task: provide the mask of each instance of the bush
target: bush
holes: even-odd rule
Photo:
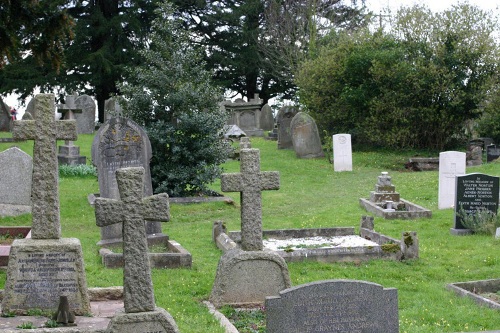
[[[497,214],[485,208],[481,208],[477,209],[475,213],[469,214],[468,215],[462,207],[457,214],[461,218],[461,222],[464,227],[471,230],[475,233],[482,234],[490,234],[495,235],[496,231],[496,228],[500,227],[500,219]]]

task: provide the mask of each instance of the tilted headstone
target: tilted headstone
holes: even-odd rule
[[[260,172],[260,153],[258,149],[240,149],[240,173],[223,174],[221,178],[221,191],[240,192],[241,206],[241,249],[235,249],[224,253],[219,262],[215,280],[210,299],[213,304],[218,307],[225,304],[240,305],[250,305],[263,304],[265,296],[277,295],[279,291],[288,288],[291,284],[287,266],[283,258],[275,252],[263,251],[262,230],[262,205],[261,190],[279,190],[279,172]]]
[[[476,214],[481,210],[488,210],[496,215],[498,210],[499,194],[499,177],[491,176],[478,173],[474,173],[456,177],[456,188],[455,211],[455,219],[454,228],[450,231],[454,234],[466,233],[467,228],[462,224],[463,218],[463,214],[467,216]]]
[[[83,95],[76,97],[75,102],[76,108],[81,109],[83,112],[75,114],[76,121],[78,134],[90,134],[94,133],[96,117],[96,107],[95,102],[90,96],[86,95]]]
[[[32,173],[33,167],[32,157],[16,147],[12,147],[0,153],[0,204],[5,204],[27,206],[31,206]]]
[[[283,106],[278,112],[276,121],[277,125],[278,133],[278,149],[293,149],[293,145],[290,126],[293,118],[299,111],[296,107],[292,106]]]
[[[455,187],[456,181],[454,177],[464,175],[466,171],[466,154],[462,152],[449,151],[447,152],[441,152],[439,158],[439,176],[438,199],[438,208],[442,209],[453,208],[455,201]]]
[[[125,313],[118,314],[113,318],[108,327],[109,332],[124,333],[147,332],[179,332],[174,320],[164,309],[156,308],[154,299],[154,295],[148,251],[147,236],[144,221],[148,219],[158,221],[168,221],[170,217],[169,210],[169,200],[167,194],[160,194],[143,198],[143,187],[145,170],[141,167],[132,167],[116,170],[116,176],[120,196],[120,200],[96,198],[95,205],[96,222],[101,226],[113,224],[120,224],[123,228],[124,277],[123,281],[124,291],[124,305]]]
[[[269,131],[273,130],[274,126],[274,117],[273,112],[271,107],[266,103],[261,109],[260,121],[260,125],[263,130],[265,131]]]
[[[240,173],[227,173],[222,175],[221,180],[221,189],[225,192],[240,192],[241,204],[241,245],[243,250],[248,251],[260,251],[263,249],[262,236],[262,196],[261,192],[264,190],[278,190],[280,185],[279,178],[279,172],[274,171],[260,172],[260,153],[258,149],[241,149],[240,154]]]
[[[333,160],[334,170],[339,172],[344,171],[352,171],[352,157],[351,134],[334,134],[333,137]]]
[[[74,238],[61,239],[61,232],[59,214],[58,169],[56,150],[56,139],[76,140],[76,123],[72,121],[56,121],[54,111],[54,94],[40,94],[35,97],[35,121],[14,121],[13,136],[16,140],[34,140],[32,187],[32,220],[31,239],[16,239],[12,244],[8,266],[7,277],[2,305],[2,312],[26,313],[28,309],[56,310],[60,296],[67,296],[72,310],[76,314],[82,315],[90,313],[90,304],[87,291],[82,251],[80,241]]]
[[[310,332],[341,333],[345,332],[354,333],[399,333],[398,299],[397,288],[384,288],[380,285],[371,282],[351,280],[327,280],[309,283],[284,290],[276,297],[268,297],[265,302],[266,316],[266,332],[271,333],[301,333]]]
[[[151,145],[148,137],[144,130],[133,121],[125,118],[112,118],[100,127],[94,138],[92,146],[92,156],[93,164],[97,167],[100,195],[103,198],[120,199],[115,173],[117,169],[128,167],[143,167],[145,171],[145,179],[143,187],[144,196],[149,196],[153,194],[149,163],[152,156]],[[118,225],[110,225],[101,228],[101,240],[99,244],[113,243],[121,241],[122,235],[122,228]],[[147,234],[157,234],[161,233],[161,226],[159,222],[155,222],[147,221]]]
[[[303,112],[298,112],[293,118],[290,125],[291,129],[292,141],[293,147],[298,158],[316,158],[324,156],[318,129],[316,123],[312,117]]]

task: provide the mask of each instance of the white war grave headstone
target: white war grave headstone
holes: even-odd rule
[[[352,157],[351,134],[334,134],[332,140],[333,138],[333,159],[334,171],[340,172],[343,171],[352,171]]]
[[[2,306],[2,312],[24,314],[30,309],[39,309],[53,311],[57,309],[60,296],[67,296],[72,311],[77,315],[90,314],[90,304],[88,296],[81,244],[77,238],[61,238],[58,184],[58,169],[56,140],[76,140],[76,121],[55,121],[54,94],[40,94],[35,97],[35,120],[23,121],[14,121],[13,136],[16,140],[34,140],[32,187],[32,222],[31,239],[17,239],[12,243]]]
[[[166,221],[170,219],[168,195],[164,193],[143,198],[144,168],[140,167],[130,167],[116,170],[116,177],[120,199],[96,198],[95,205],[96,223],[100,226],[118,224],[123,227],[124,284],[124,305],[125,313],[119,313],[113,317],[108,327],[109,333],[163,332],[173,333],[179,331],[175,322],[169,313],[165,309],[155,307],[154,294],[148,250],[147,238],[144,220]]]
[[[441,152],[439,158],[439,176],[438,199],[438,209],[445,209],[454,207],[456,192],[455,193],[456,182],[455,177],[465,175],[466,171],[466,153],[454,151],[448,151],[446,152]]]

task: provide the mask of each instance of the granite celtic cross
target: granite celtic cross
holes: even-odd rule
[[[54,94],[40,94],[35,97],[35,120],[14,121],[12,135],[15,140],[34,140],[32,188],[31,192],[32,208],[32,239],[59,239],[61,235],[59,208],[58,179],[57,140],[77,140],[76,122],[74,120],[56,121],[55,117]]]
[[[221,189],[225,192],[240,192],[241,206],[241,245],[243,250],[248,251],[261,251],[263,248],[262,233],[262,198],[261,191],[266,190],[278,190],[280,186],[280,181],[279,172],[275,171],[269,172],[260,172],[260,151],[257,149],[241,149],[240,154],[240,173],[223,174],[221,177]]]
[[[95,198],[95,213],[98,226],[102,227],[118,223],[123,223],[123,248],[124,270],[124,305],[126,313],[154,311],[155,307],[153,287],[149,259],[145,220],[168,221],[170,217],[168,195],[164,193],[143,198],[144,167],[130,167],[116,170],[116,178],[120,196],[120,200],[105,198]]]

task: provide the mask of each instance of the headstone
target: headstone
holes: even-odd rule
[[[117,169],[128,167],[143,167],[145,171],[144,192],[144,196],[149,196],[153,194],[149,162],[152,156],[151,145],[148,137],[144,130],[133,121],[125,118],[112,118],[100,127],[94,138],[92,146],[92,160],[97,169],[100,194],[101,198],[120,199],[115,173]],[[121,226],[116,224],[107,226],[101,228],[101,240],[98,245],[121,242],[122,236],[122,230]],[[147,234],[157,234],[161,233],[161,226],[159,222],[147,221]]]
[[[483,143],[481,142],[476,142],[474,143],[470,142],[467,148],[466,157],[466,165],[469,166],[473,166],[482,165],[483,149]]]
[[[268,297],[265,302],[266,316],[266,332],[271,333],[298,333],[313,332],[336,333],[399,333],[398,301],[397,288],[384,288],[380,285],[371,282],[351,280],[327,280],[314,282],[283,290],[277,297]]]
[[[486,209],[497,215],[499,196],[499,177],[491,176],[478,173],[474,173],[456,177],[456,190],[455,213],[455,219],[454,228],[450,230],[452,234],[466,233],[470,232],[462,223],[462,214],[470,215],[477,214],[478,210]]]
[[[32,98],[28,103],[26,107],[25,112],[22,118],[22,120],[33,120],[35,116],[35,98]]]
[[[2,306],[2,313],[12,312],[23,314],[34,308],[53,311],[57,308],[60,296],[67,296],[72,310],[77,315],[90,314],[90,304],[87,291],[82,251],[80,241],[74,238],[61,238],[59,214],[58,167],[56,152],[56,139],[76,140],[76,123],[72,121],[55,121],[54,112],[54,94],[40,94],[35,97],[36,120],[30,121],[14,121],[13,137],[18,140],[34,140],[32,187],[32,220],[31,239],[17,239],[12,243]]]
[[[455,201],[455,177],[458,176],[465,175],[466,169],[466,153],[454,151],[448,151],[446,152],[441,152],[439,158],[439,176],[438,199],[438,208],[442,209],[453,208]]]
[[[236,125],[244,131],[248,136],[263,136],[264,133],[260,123],[261,119],[261,105],[262,101],[257,93],[253,98],[246,102],[242,99],[237,99],[233,102],[229,101],[222,102],[225,109],[229,112],[230,116],[227,122],[228,125]]]
[[[322,147],[318,129],[316,123],[312,117],[303,112],[298,112],[293,118],[290,125],[292,138],[293,147],[298,158],[313,158],[324,157],[324,153]]]
[[[82,110],[82,112],[75,115],[77,127],[78,134],[90,134],[94,133],[96,117],[96,107],[95,102],[90,96],[86,95],[83,95],[76,97],[75,104],[77,108]]]
[[[114,98],[110,98],[105,101],[105,107],[104,105],[105,111],[105,121],[107,121],[112,118],[121,117],[123,116],[123,111],[120,105],[116,99]]]
[[[296,107],[292,106],[283,106],[278,112],[276,122],[277,122],[278,136],[278,149],[293,149],[293,145],[290,125],[293,118],[299,111]]]
[[[488,163],[493,161],[499,158],[500,156],[500,147],[495,146],[497,145],[492,144],[492,145],[487,146],[486,150],[487,156],[487,161]]]
[[[333,157],[334,171],[340,172],[343,171],[352,171],[352,157],[351,134],[334,134],[333,137]]]
[[[108,327],[108,332],[113,333],[160,332],[179,332],[176,324],[172,317],[164,310],[155,306],[153,286],[148,251],[147,237],[144,220],[166,221],[170,219],[168,194],[161,194],[143,198],[143,187],[145,171],[141,166],[116,170],[116,176],[121,200],[96,198],[95,205],[96,222],[101,226],[113,224],[120,224],[123,228],[124,277],[123,282],[125,313],[120,313],[113,317]]]
[[[223,174],[221,178],[221,191],[240,192],[241,206],[241,249],[235,249],[225,252],[219,262],[216,277],[210,298],[211,302],[217,307],[227,304],[238,305],[250,305],[263,304],[266,296],[277,295],[279,291],[288,288],[291,284],[287,266],[283,258],[275,252],[263,251],[262,228],[262,203],[261,190],[279,190],[279,172],[260,172],[260,153],[258,149],[240,149],[240,173]]]
[[[0,153],[0,204],[5,204],[27,206],[31,206],[32,172],[33,166],[32,157],[16,147],[12,147]]]
[[[73,141],[66,140],[64,145],[59,146],[58,161],[60,165],[73,165],[86,164],[86,157],[80,155],[80,147],[74,145]],[[58,110],[63,116],[63,120],[75,120],[75,114],[82,113],[82,109],[77,109],[75,102],[75,95],[70,95],[65,98],[65,104],[60,106]],[[77,125],[77,132],[78,130],[78,123]]]
[[[0,98],[0,132],[6,132],[10,131],[11,117],[8,105],[6,105]]]
[[[271,107],[266,103],[262,108],[261,110],[260,121],[261,128],[265,131],[269,131],[273,130],[274,126],[274,117],[273,112]]]

